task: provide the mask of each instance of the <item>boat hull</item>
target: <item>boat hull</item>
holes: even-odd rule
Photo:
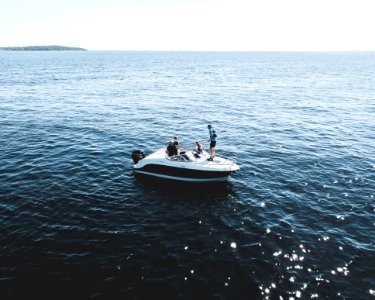
[[[234,161],[219,157],[215,157],[213,160],[209,158],[208,154],[204,152],[198,155],[192,151],[185,151],[178,155],[172,156],[166,156],[165,149],[161,149],[157,151],[139,160],[135,161],[134,170],[135,174],[140,174],[150,176],[157,178],[169,179],[173,180],[189,182],[215,182],[224,181],[232,174],[240,168]],[[144,152],[134,151],[133,154],[142,154],[142,158]]]
[[[211,171],[182,168],[153,164],[148,164],[140,168],[135,168],[134,170],[136,174],[141,174],[161,178],[176,180],[180,181],[197,182],[210,182],[225,181],[234,171]]]

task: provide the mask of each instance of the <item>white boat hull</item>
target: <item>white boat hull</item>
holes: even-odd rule
[[[209,157],[207,153],[200,154],[199,157],[192,151],[187,151],[180,155],[169,157],[166,156],[164,148],[147,156],[134,165],[134,173],[166,179],[190,182],[214,182],[225,181],[232,174],[240,168],[234,161],[219,157],[215,157],[213,161],[208,161],[207,158]]]

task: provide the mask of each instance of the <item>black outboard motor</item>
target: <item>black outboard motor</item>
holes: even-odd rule
[[[134,164],[137,164],[140,160],[144,158],[145,156],[144,152],[140,150],[136,150],[132,152],[132,157]]]

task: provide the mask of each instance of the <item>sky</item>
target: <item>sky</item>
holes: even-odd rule
[[[375,24],[375,0],[131,0],[0,0],[0,46],[60,45],[81,47],[91,50],[118,50],[223,51],[375,51],[375,40],[374,36]]]

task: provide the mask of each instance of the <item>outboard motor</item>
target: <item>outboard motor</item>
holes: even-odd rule
[[[144,158],[145,156],[144,152],[140,150],[136,150],[132,152],[132,157],[134,164],[137,164],[140,160]]]

